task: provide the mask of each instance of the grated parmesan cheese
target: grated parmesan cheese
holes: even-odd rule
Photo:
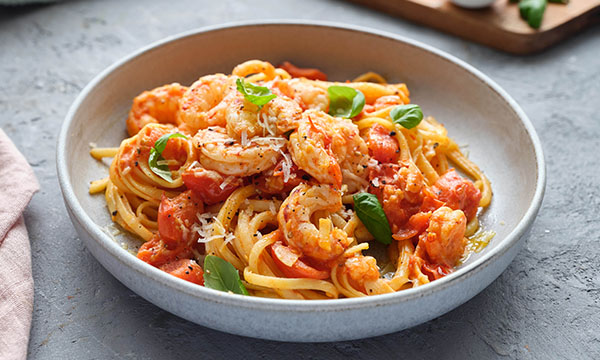
[[[246,147],[247,146],[249,142],[248,141],[248,136],[246,131],[243,131],[241,134],[241,143],[242,147]]]
[[[372,181],[372,185],[377,188],[378,186],[379,188],[379,180],[378,178],[374,178]]]
[[[229,243],[235,239],[235,235],[230,232],[226,232],[224,227],[222,223],[216,218],[216,214],[207,212],[208,213],[198,214],[197,217],[200,223],[197,223],[192,226],[192,230],[197,232],[199,235],[198,243],[207,243],[219,239],[223,239],[226,244]],[[219,227],[220,232],[225,233],[224,235],[218,235],[220,234],[213,235],[213,227]]]
[[[192,230],[197,232],[200,237],[198,240],[199,243],[205,243],[210,241],[209,239],[212,233],[212,224],[211,220],[212,220],[215,214],[207,212],[208,213],[197,214],[197,217],[200,223],[196,223],[192,226]]]
[[[199,165],[198,161],[194,160],[190,165],[188,168],[189,169],[187,170],[192,169]]]
[[[221,190],[225,189],[226,186],[233,182],[236,178],[233,176],[228,176],[219,186]]]
[[[282,148],[286,145],[287,141],[285,138],[273,136],[267,136],[263,137],[255,137],[250,141],[258,144],[262,144],[261,143],[265,144],[270,142],[271,144],[270,145],[277,149]]]
[[[229,244],[230,243],[234,240],[235,240],[235,235],[232,233],[230,232],[226,234],[224,240],[225,244]]]
[[[262,112],[261,116],[258,116],[257,120],[258,124],[263,130],[263,136],[265,136],[267,132],[272,136],[276,135],[276,132],[271,128],[269,119],[270,120],[274,120],[266,114]]]
[[[284,153],[281,149],[278,149],[278,152],[282,154],[284,160],[282,163],[282,170],[284,177],[283,179],[286,184],[290,177],[291,173],[291,169],[293,165],[293,164],[288,154]]]
[[[354,211],[345,207],[343,207],[337,212],[343,219],[348,221],[354,215]]]

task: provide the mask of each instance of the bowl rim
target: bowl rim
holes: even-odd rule
[[[71,219],[78,222],[85,231],[107,252],[129,269],[170,289],[201,300],[241,308],[283,312],[309,312],[340,311],[366,307],[395,304],[430,295],[439,292],[460,282],[480,272],[518,243],[533,222],[541,205],[545,189],[546,177],[546,167],[541,143],[532,124],[524,112],[513,98],[490,78],[464,61],[432,46],[392,33],[366,27],[327,21],[276,19],[278,20],[263,20],[237,21],[190,30],[158,40],[118,60],[95,76],[78,95],[69,109],[61,128],[57,145],[57,170],[59,183],[66,205],[72,214]],[[524,215],[512,231],[495,247],[471,263],[440,279],[419,287],[392,293],[366,297],[308,301],[304,300],[273,299],[227,293],[200,286],[172,276],[136,258],[112,239],[91,219],[77,199],[72,186],[66,161],[66,146],[74,116],[83,101],[95,87],[115,70],[142,55],[169,43],[204,34],[238,28],[263,26],[294,26],[330,29],[361,33],[400,42],[430,53],[454,64],[465,70],[499,95],[517,115],[532,143],[536,160],[536,178],[535,193]]]

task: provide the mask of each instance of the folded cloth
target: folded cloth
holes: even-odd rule
[[[23,359],[27,358],[27,352],[33,305],[33,282],[31,266],[31,256],[29,240],[22,213],[35,192],[40,188],[33,171],[24,157],[17,149],[4,132],[0,128],[0,359]]]

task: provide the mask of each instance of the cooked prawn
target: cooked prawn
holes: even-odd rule
[[[192,84],[188,90],[184,93],[179,102],[179,111],[177,119],[177,123],[183,126],[192,133],[210,126],[225,126],[225,114],[226,106],[219,106],[226,95],[234,90],[233,84],[234,82],[233,78],[222,74],[215,74],[202,77]]]
[[[289,150],[292,158],[298,167],[317,179],[320,183],[332,185],[339,189],[342,184],[342,172],[339,164],[332,151],[332,138],[335,134],[330,127],[333,123],[328,115],[319,111],[310,110],[303,113],[303,120],[296,131],[291,134],[289,140]]]
[[[292,99],[300,105],[304,110],[311,109],[319,110],[327,112],[329,107],[329,97],[326,88],[315,85],[313,81],[302,78],[293,78],[295,79],[283,80],[276,80],[274,83],[274,88],[278,89],[280,93]]]
[[[368,174],[367,167],[370,158],[368,154],[368,148],[365,141],[360,137],[358,128],[351,120],[347,119],[335,118],[331,125],[332,133],[331,151],[336,160],[340,165],[343,179],[343,183],[347,185],[349,192],[354,192],[367,187],[368,185],[366,178]]]
[[[240,143],[226,134],[226,130],[221,127],[210,127],[198,131],[193,139],[194,145],[198,150],[198,159],[204,168],[217,171],[222,174],[241,177],[248,176],[262,172],[274,166],[277,162],[281,154],[281,149],[285,147],[286,139],[281,137],[258,138],[249,140],[245,146]]]
[[[161,86],[149,91],[145,91],[135,98],[128,117],[126,121],[127,131],[130,136],[136,135],[146,124],[153,123],[169,123],[176,124],[179,106],[179,101],[188,88],[177,83]]]
[[[297,131],[290,135],[290,152],[295,162],[300,168],[316,178],[319,182],[339,186],[343,183],[348,185],[349,191],[353,192],[368,186],[366,169],[369,159],[367,146],[364,140],[360,137],[358,128],[350,119],[335,118],[321,111],[313,110],[307,110],[304,114],[302,122]]]
[[[377,265],[376,259],[370,256],[365,256],[361,254],[357,254],[357,255],[347,258],[343,265],[343,269],[349,276],[353,286],[366,294],[365,283],[368,282],[375,282],[380,276],[379,269]]]
[[[433,212],[430,218],[428,227],[425,233],[421,235],[421,240],[430,259],[434,263],[450,267],[454,267],[464,252],[465,246],[464,236],[466,227],[466,217],[462,210],[453,210],[449,207],[443,206]]]
[[[349,245],[351,241],[343,230],[333,226],[332,222],[327,218],[320,218],[318,229],[311,221],[312,216],[317,210],[331,213],[337,211],[342,207],[341,194],[330,185],[312,185],[300,184],[293,190],[280,207],[278,215],[279,226],[283,231],[285,239],[290,246],[299,250],[305,255],[316,260],[323,261],[333,260],[340,256]]]
[[[270,126],[275,125],[279,134],[281,134],[297,128],[302,118],[302,109],[298,104],[298,103],[286,97],[277,97],[264,106],[261,115],[264,122]]]
[[[278,97],[272,100],[260,109],[259,107],[244,99],[243,95],[237,91],[229,96],[222,102],[228,102],[226,113],[226,125],[229,136],[234,138],[239,141],[243,138],[251,138],[257,136],[271,136],[280,135],[285,132],[296,128],[302,117],[302,110],[298,104],[286,97]]]

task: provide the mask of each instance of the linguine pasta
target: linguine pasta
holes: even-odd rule
[[[206,256],[217,256],[233,266],[250,295],[291,299],[322,299],[365,296],[393,292],[422,285],[449,274],[470,251],[479,251],[494,234],[480,229],[477,212],[492,202],[491,184],[479,167],[466,157],[441,124],[431,117],[421,118],[416,126],[404,126],[397,118],[398,112],[411,110],[408,90],[404,84],[387,84],[382,76],[371,72],[345,83],[329,82],[319,70],[298,68],[288,63],[278,69],[267,62],[252,60],[236,66],[231,75],[215,74],[202,77],[189,87],[173,83],[140,94],[134,101],[127,123],[129,135],[117,148],[95,148],[90,151],[95,160],[113,156],[108,178],[91,182],[90,193],[104,193],[112,220],[143,241],[137,257],[177,277],[200,284],[214,275],[202,265]],[[332,109],[347,99],[358,114],[345,117]],[[333,99],[333,89],[356,97]],[[459,176],[454,166],[471,179]],[[364,106],[355,107],[363,96]],[[372,257],[374,248],[381,254]]]

